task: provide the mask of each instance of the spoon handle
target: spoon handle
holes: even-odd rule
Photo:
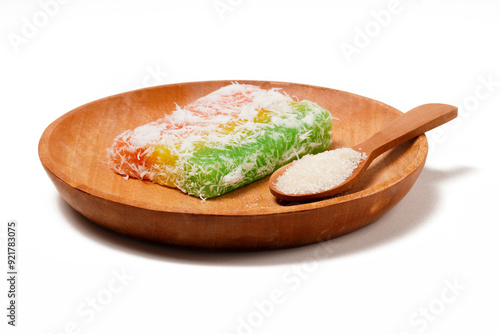
[[[376,133],[366,140],[353,148],[367,153],[372,159],[388,150],[397,146],[413,138],[447,122],[455,118],[458,112],[458,108],[450,105],[442,104],[424,104],[413,109],[405,113],[388,124],[380,131]]]

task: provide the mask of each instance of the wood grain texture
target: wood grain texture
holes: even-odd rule
[[[428,147],[426,137],[422,135],[387,152],[375,159],[361,179],[342,196],[314,202],[285,203],[278,200],[268,190],[268,177],[219,197],[203,202],[178,190],[135,179],[126,180],[112,171],[106,163],[106,149],[121,132],[160,118],[174,109],[176,103],[182,106],[223,86],[228,85],[232,81],[210,81],[166,85],[133,91],[101,99],[74,109],[53,122],[44,132],[39,142],[39,156],[48,175],[65,201],[87,218],[104,227],[122,234],[153,242],[208,249],[235,250],[275,249],[305,245],[329,239],[354,231],[376,220],[400,201],[412,187],[424,165]],[[291,83],[260,81],[237,81],[266,88],[279,87],[292,96],[313,101],[330,110],[333,116],[333,148],[349,147],[363,141],[402,113],[380,102],[350,93],[321,87]]]

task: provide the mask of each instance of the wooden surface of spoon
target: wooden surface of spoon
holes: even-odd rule
[[[417,107],[409,111],[398,117],[386,125],[383,129],[376,133],[360,144],[350,147],[355,151],[366,154],[366,159],[362,160],[345,181],[338,185],[325,191],[308,194],[289,194],[278,190],[276,185],[280,176],[290,167],[292,163],[286,165],[275,171],[272,175],[269,181],[269,187],[271,192],[276,198],[287,201],[303,201],[330,197],[349,189],[363,174],[374,159],[383,153],[407,141],[420,135],[457,117],[458,111],[457,107],[444,104],[426,104]]]

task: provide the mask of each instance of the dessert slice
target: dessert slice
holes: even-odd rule
[[[159,184],[177,188],[188,194],[203,198],[216,197],[268,175],[281,166],[304,155],[322,152],[331,145],[331,137],[332,121],[330,112],[309,101],[295,101],[287,95],[280,93],[278,89],[264,90],[256,86],[236,83],[222,88],[203,97],[182,108],[178,107],[171,113],[160,119],[132,130],[128,130],[117,136],[107,153],[110,165],[116,172],[125,176],[152,181]]]

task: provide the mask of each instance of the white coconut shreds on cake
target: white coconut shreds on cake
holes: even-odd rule
[[[264,177],[283,165],[306,154],[312,154],[321,152],[328,148],[332,141],[332,118],[330,112],[314,103],[306,100],[298,102],[276,89],[265,90],[256,86],[235,83],[221,88],[183,107],[178,107],[163,118],[120,134],[108,150],[109,164],[117,173],[139,179],[152,181],[159,184],[177,188],[186,193],[202,198],[215,197]]]

